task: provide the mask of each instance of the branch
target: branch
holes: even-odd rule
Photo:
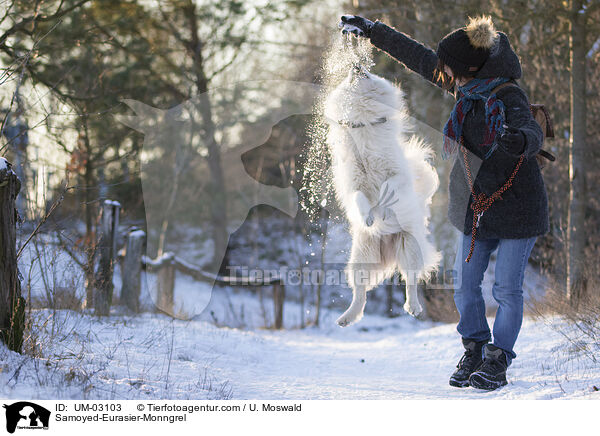
[[[10,36],[17,33],[24,33],[28,35],[32,35],[32,31],[25,30],[27,26],[33,23],[34,25],[39,22],[45,22],[59,19],[69,13],[83,5],[91,1],[92,0],[81,0],[70,7],[61,11],[64,1],[62,0],[57,9],[52,15],[44,16],[40,16],[36,14],[23,19],[4,32],[0,37],[0,45],[3,45]]]
[[[78,259],[76,254],[71,251],[63,240],[60,234],[60,231],[56,231],[56,235],[63,250],[71,257],[74,262],[78,264],[81,268],[85,270],[87,266],[86,265],[86,264]]]
[[[21,247],[17,253],[17,259],[19,259],[24,249],[35,235],[38,233],[41,227],[47,220],[61,203],[64,199],[64,194],[73,187],[65,187],[60,197],[57,201],[53,203],[49,211],[46,213]]]
[[[214,78],[225,70],[233,64],[238,57],[241,52],[241,50],[237,50],[233,55],[230,60],[218,69],[215,71],[207,78],[208,82],[211,82]]]

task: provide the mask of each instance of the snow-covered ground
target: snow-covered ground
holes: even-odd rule
[[[404,314],[392,319],[382,317],[382,289],[371,292],[365,318],[360,323],[345,329],[338,328],[334,321],[349,303],[351,291],[345,286],[324,286],[320,327],[298,328],[314,321],[314,287],[286,286],[286,302],[284,308],[284,331],[264,329],[273,323],[273,306],[270,287],[264,288],[262,298],[258,292],[226,287],[211,287],[181,274],[177,275],[175,290],[176,311],[183,321],[152,313],[156,279],[153,274],[143,274],[141,302],[144,313],[133,317],[117,305],[110,317],[98,319],[86,312],[44,309],[32,311],[32,336],[26,340],[28,354],[18,355],[0,347],[0,396],[13,398],[164,399],[489,399],[600,398],[600,366],[580,352],[581,344],[570,342],[560,333],[571,328],[557,317],[536,321],[526,318],[516,349],[518,356],[509,370],[509,386],[493,393],[451,388],[447,381],[462,353],[455,325],[418,321]],[[30,245],[19,262],[24,276],[24,291],[39,302],[33,307],[52,306],[57,294],[73,292],[76,303],[84,298],[85,292],[79,268],[50,236],[41,236],[39,244]],[[232,258],[240,264],[269,269],[285,264],[320,268],[318,237],[307,243],[301,235],[291,236],[272,225],[266,234],[248,233],[266,248],[274,238],[279,241],[281,252],[276,259],[257,257],[242,234]],[[325,261],[334,267],[345,262],[349,242],[344,225],[330,226]],[[524,288],[526,299],[543,296],[546,285],[544,278],[528,267]],[[493,258],[484,280],[484,295],[491,315],[497,305],[491,296],[494,266]],[[192,246],[180,253],[196,264],[202,263]],[[121,272],[118,264],[115,273],[115,299],[118,303],[121,285]]]
[[[599,399],[600,367],[569,349],[569,342],[551,325],[567,328],[559,318],[549,318],[545,321],[526,320],[516,348],[517,356],[509,370],[509,385],[496,392],[451,388],[448,379],[462,353],[458,335],[452,325],[417,321],[408,317],[389,319],[369,315],[357,325],[342,329],[333,324],[338,312],[325,311],[321,328],[276,331],[259,329],[247,330],[217,327],[209,322],[173,320],[163,315],[149,314],[132,317],[116,313],[104,319],[70,311],[34,311],[39,333],[40,358],[33,358],[12,353],[0,347],[0,396],[6,398],[137,399],[141,398],[216,399]]]
[[[450,387],[447,381],[463,351],[454,325],[419,321],[404,314],[392,319],[383,317],[384,288],[371,292],[364,320],[343,330],[334,321],[350,302],[351,292],[345,285],[323,286],[320,327],[303,328],[315,319],[314,286],[286,286],[283,331],[264,329],[273,323],[272,289],[248,290],[209,286],[177,273],[175,288],[175,305],[180,321],[153,312],[156,275],[143,273],[141,307],[147,312],[134,317],[117,305],[109,318],[96,318],[84,310],[32,310],[32,336],[26,339],[27,354],[13,354],[0,345],[0,396],[12,398],[135,399],[545,399],[555,398],[600,399],[600,365],[581,351],[585,348],[573,328],[556,316],[541,320],[526,319],[516,347],[517,356],[509,370],[509,386],[492,393]],[[34,307],[60,307],[77,307],[86,294],[80,269],[51,236],[40,236],[40,244],[30,244],[20,261],[25,293],[35,302]],[[232,255],[234,263],[255,268],[273,269],[281,265],[320,268],[318,237],[308,242],[300,235],[286,235],[286,228],[272,225],[261,234],[240,235]],[[330,226],[324,261],[334,268],[345,262],[349,240],[343,224]],[[544,295],[547,280],[528,266],[524,287],[526,300]],[[482,287],[490,315],[497,305],[491,296],[494,267],[493,258]],[[205,250],[193,250],[191,244],[177,254],[198,265]],[[276,239],[281,252],[274,258],[259,256]],[[118,264],[115,273],[115,302],[119,301],[121,274]],[[64,296],[73,294],[74,303],[64,304]],[[400,288],[394,298],[403,299]]]

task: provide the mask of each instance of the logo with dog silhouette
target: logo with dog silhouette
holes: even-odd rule
[[[6,428],[9,433],[14,433],[16,429],[48,429],[50,416],[51,412],[45,408],[34,403],[22,401],[23,402],[17,402],[10,405],[4,405],[6,416]]]

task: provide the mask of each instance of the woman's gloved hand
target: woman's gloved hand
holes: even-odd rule
[[[519,155],[523,153],[525,146],[525,137],[523,133],[520,129],[505,125],[504,126],[504,131],[497,141],[498,145],[506,152],[517,155]]]
[[[356,36],[358,36],[370,38],[371,30],[374,24],[373,22],[369,20],[359,16],[351,15],[341,15],[341,21],[338,26],[342,29],[342,34],[352,33]]]

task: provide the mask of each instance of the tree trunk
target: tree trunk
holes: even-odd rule
[[[85,217],[86,233],[84,239],[84,250],[86,259],[84,271],[86,291],[86,296],[85,307],[89,309],[94,307],[95,278],[94,271],[94,264],[96,245],[96,236],[94,230],[94,218],[93,193],[92,189],[93,183],[93,170],[92,161],[90,158],[90,145],[86,127],[84,127],[85,133],[81,133],[79,140],[83,156],[85,156],[84,172],[83,176]],[[84,117],[82,122],[86,123]]]
[[[281,329],[283,326],[283,312],[285,296],[285,289],[282,282],[274,282],[273,285],[273,292],[274,314],[274,329]]]
[[[210,189],[212,194],[211,209],[211,221],[213,230],[214,250],[213,264],[217,267],[222,266],[219,272],[224,273],[228,262],[226,252],[229,236],[227,230],[227,196],[221,161],[221,151],[215,135],[216,129],[213,118],[211,102],[208,93],[208,81],[204,69],[204,61],[202,53],[202,42],[200,38],[198,26],[199,18],[197,12],[196,5],[190,0],[185,7],[191,39],[191,48],[190,53],[193,60],[193,72],[199,100],[199,105],[198,109],[202,117],[204,134],[203,138],[206,143],[208,154],[207,159],[211,178]]]
[[[121,302],[134,312],[139,312],[139,300],[141,288],[142,252],[145,239],[145,232],[138,229],[133,229],[128,233],[125,257],[122,263],[121,271],[122,279]]]
[[[583,266],[585,258],[584,254],[586,233],[584,228],[585,222],[585,206],[586,194],[585,171],[586,135],[586,15],[578,12],[582,10],[582,0],[571,0],[570,38],[570,108],[571,112],[570,127],[569,171],[570,187],[567,236],[568,242],[567,281],[567,297],[572,306],[577,306],[586,293],[586,283]]]
[[[455,323],[459,321],[459,315],[456,308],[453,297],[453,292],[448,289],[426,289],[424,295],[425,308],[429,319],[436,322]]]
[[[0,158],[0,337],[10,350],[21,352],[25,319],[25,301],[21,294],[21,288],[18,271],[16,251],[16,231],[17,211],[15,207],[15,202],[21,186],[19,179],[12,170],[10,165],[4,158]]]
[[[320,213],[321,227],[322,233],[321,231],[320,250],[321,248],[320,257],[320,265],[323,275],[317,284],[315,307],[315,318],[314,325],[319,327],[320,319],[320,311],[322,296],[322,287],[326,280],[327,273],[325,265],[325,254],[329,222],[329,212],[323,207]]]
[[[109,315],[112,302],[113,290],[114,289],[113,280],[114,260],[116,252],[116,240],[119,218],[120,204],[117,202],[106,200],[103,205],[101,221],[101,234],[99,244],[99,252],[100,256],[99,263],[98,272],[96,280],[96,290],[94,298],[95,315],[101,316],[105,316]]]
[[[386,292],[386,316],[391,319],[394,315],[393,308],[393,298],[394,286],[395,288],[393,277],[392,278],[385,286]]]

